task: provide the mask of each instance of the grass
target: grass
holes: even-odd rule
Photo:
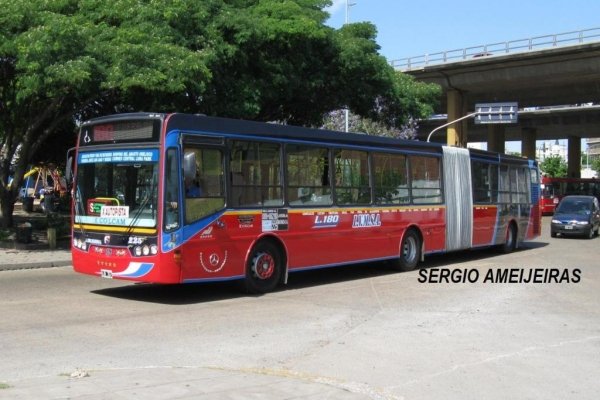
[[[5,389],[11,388],[9,387],[11,386],[5,383],[0,382],[0,390]]]

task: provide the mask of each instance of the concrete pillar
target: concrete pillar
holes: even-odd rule
[[[463,94],[456,90],[448,90],[447,95],[447,120],[450,122],[466,115],[466,103],[463,98]],[[467,120],[450,125],[447,129],[447,144],[450,146],[461,147],[466,148],[467,144]]]
[[[581,137],[569,136],[568,139],[568,157],[567,176],[573,178],[580,178],[581,172]]]
[[[489,124],[488,127],[488,136],[487,147],[488,151],[492,151],[500,153],[505,153],[505,129],[504,125],[498,124]]]
[[[536,144],[537,132],[535,128],[524,128],[522,130],[521,151],[521,155],[529,159],[535,159],[536,155]]]

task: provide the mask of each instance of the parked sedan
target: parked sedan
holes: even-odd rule
[[[599,233],[600,227],[600,206],[597,198],[593,196],[566,196],[560,202],[555,211],[551,224],[551,236],[555,238],[558,234],[565,235],[579,235],[591,238]]]

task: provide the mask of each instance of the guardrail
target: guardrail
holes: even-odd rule
[[[527,52],[547,48],[567,46],[598,41],[600,40],[600,28],[589,29],[535,37],[470,47],[405,58],[397,59],[390,62],[393,68],[402,71],[408,71],[432,65],[436,65],[481,57],[486,57],[514,53]]]

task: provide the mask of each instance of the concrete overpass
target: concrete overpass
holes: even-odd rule
[[[520,113],[518,125],[497,125],[475,126],[472,121],[464,121],[447,128],[447,144],[464,147],[468,141],[487,141],[489,150],[504,152],[504,140],[522,140],[522,155],[535,158],[535,140],[554,139],[569,139],[569,175],[577,175],[579,171],[580,138],[600,136],[600,106],[578,107],[555,107],[539,109],[543,107],[565,105],[600,104],[600,40],[587,43],[580,43],[559,47],[553,47],[514,53],[482,51],[459,59],[433,65],[425,64],[420,66],[400,69],[421,81],[435,83],[442,87],[443,94],[439,113],[448,115],[448,121],[454,120],[473,111],[475,103],[486,103],[515,101],[519,103],[519,108],[529,110]],[[435,121],[422,124],[422,130],[428,132],[435,127]],[[600,28],[595,35],[600,37]]]

